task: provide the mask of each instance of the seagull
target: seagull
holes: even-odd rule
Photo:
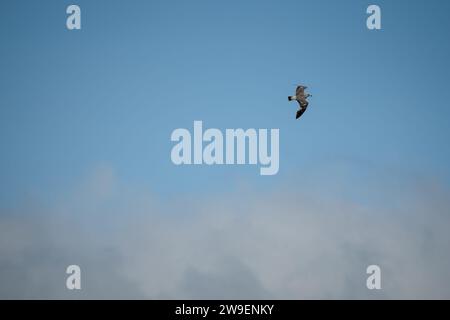
[[[307,87],[302,85],[298,85],[296,89],[296,95],[294,96],[289,96],[288,99],[290,101],[294,100],[298,102],[300,107],[296,114],[296,119],[300,118],[307,108],[309,103],[308,104],[307,98],[313,95],[308,94],[305,94],[305,89],[307,89]]]

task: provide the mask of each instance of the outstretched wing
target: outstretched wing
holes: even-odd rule
[[[296,96],[299,97],[304,96],[305,94],[304,90],[304,86],[297,86],[296,91]]]

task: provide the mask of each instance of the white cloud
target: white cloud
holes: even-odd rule
[[[320,186],[301,192],[288,182],[279,186],[277,193],[242,190],[205,199],[184,201],[181,197],[170,203],[161,203],[143,190],[131,190],[123,187],[110,169],[103,168],[62,199],[43,206],[30,204],[13,212],[2,212],[0,218],[0,297],[7,298],[269,298],[450,298],[450,235],[447,231],[450,220],[448,191],[437,183],[407,181],[402,183],[408,188],[396,189],[372,187],[366,190],[377,200],[360,203],[342,193],[320,192]],[[71,263],[82,267],[82,292],[65,291],[65,267]],[[369,291],[366,287],[366,266],[377,263],[382,269],[382,291]],[[399,183],[400,177],[379,176],[377,185]]]

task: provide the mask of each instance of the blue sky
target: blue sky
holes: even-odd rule
[[[222,297],[221,282],[235,281],[237,289],[225,298],[242,291],[244,297],[368,297],[358,284],[365,283],[365,267],[374,258],[395,277],[384,294],[390,297],[423,297],[427,292],[447,299],[450,258],[448,254],[448,186],[450,181],[449,122],[450,45],[448,40],[450,1],[253,1],[121,1],[115,0],[39,1],[4,1],[0,15],[0,253],[1,278],[5,289],[0,296],[41,297],[64,296],[57,278],[52,291],[41,290],[39,285],[28,286],[25,279],[44,279],[65,269],[66,263],[83,262],[98,289],[87,291],[89,297],[104,297],[104,280],[126,272],[123,284],[109,291],[128,297],[143,289],[145,297],[205,297],[205,292]],[[175,166],[170,159],[172,130],[182,128],[192,129],[194,120],[202,120],[205,128],[276,128],[280,130],[280,171],[274,176],[260,176],[258,166]],[[286,101],[299,82],[307,85],[312,96],[308,110],[300,120],[294,120],[297,104]],[[382,9],[382,31],[369,31],[366,27],[366,8],[374,2]],[[67,5],[77,3],[82,10],[82,31],[66,30]],[[16,212],[39,213],[40,218],[18,217]],[[116,253],[120,256],[115,267],[104,267]],[[137,288],[127,282],[128,276],[137,280]],[[114,221],[98,234],[112,216]],[[258,246],[268,248],[267,252],[258,252]],[[251,282],[242,287],[241,277]],[[65,213],[73,213],[68,223]],[[9,279],[18,279],[7,287]]]
[[[2,12],[0,31],[2,41],[0,110],[2,155],[0,169],[2,202],[23,192],[54,192],[99,164],[112,165],[123,180],[143,185],[161,194],[186,191],[199,188],[220,192],[221,188],[231,188],[239,178],[253,183],[273,185],[292,174],[339,162],[368,162],[438,176],[447,182],[449,155],[447,144],[450,111],[447,107],[448,98],[449,44],[446,38],[449,25],[447,14],[450,5],[444,1],[377,1],[382,9],[382,31],[369,31],[365,26],[367,1],[228,1],[224,3],[209,1],[134,1],[128,4],[118,1],[77,1],[82,10],[82,30],[70,32],[65,27],[67,1],[48,1],[41,3],[26,1],[9,1]],[[274,177],[260,177],[255,167],[174,167],[170,160],[170,132],[183,126],[191,130],[194,120],[203,120],[205,127],[226,128],[280,128],[280,173]],[[292,93],[297,83],[307,83],[313,96],[310,109],[302,121],[293,121],[296,105],[287,103],[286,96]]]

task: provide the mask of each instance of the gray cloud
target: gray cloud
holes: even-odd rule
[[[284,298],[291,299],[330,298],[370,299],[383,298],[450,298],[450,236],[448,232],[450,203],[448,190],[433,181],[413,180],[381,174],[376,185],[366,187],[371,201],[360,202],[364,195],[351,196],[334,180],[335,189],[330,191],[330,184],[301,191],[289,182],[281,183],[277,191],[255,192],[246,189],[206,199],[179,200],[165,203],[142,190],[127,189],[118,182],[113,171],[105,167],[95,171],[88,179],[59,199],[45,204],[27,203],[21,208],[3,209],[0,218],[0,298],[256,298]],[[82,270],[82,291],[74,292],[65,289],[65,268],[71,264],[79,264]],[[382,269],[382,291],[366,290],[366,266],[377,263]]]

